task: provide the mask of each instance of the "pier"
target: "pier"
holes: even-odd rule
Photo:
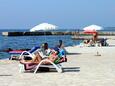
[[[80,36],[86,36],[90,34],[84,34],[83,31],[78,32],[76,31],[68,31],[60,32],[62,31],[58,32],[54,32],[48,31],[50,32],[46,31],[48,32],[2,32],[2,35],[5,36],[34,36],[47,35],[70,35],[79,37]],[[98,32],[99,35],[102,35],[105,36],[103,35],[108,36],[115,36],[115,32],[114,31],[111,31],[107,32]]]
[[[49,31],[51,32],[2,32],[2,35],[5,36],[34,36],[47,35],[73,35],[75,33],[73,32],[53,32]]]

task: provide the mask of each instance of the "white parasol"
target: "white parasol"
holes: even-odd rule
[[[84,33],[91,34],[96,33],[98,29],[99,30],[102,30],[103,28],[103,27],[96,25],[92,25],[88,26],[84,28],[83,27]]]
[[[55,25],[46,23],[42,23],[36,26],[29,30],[32,32],[39,31],[54,30],[58,27]]]

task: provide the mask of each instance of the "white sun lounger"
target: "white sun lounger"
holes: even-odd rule
[[[43,59],[34,69],[34,72],[35,74],[40,67],[54,68],[56,69],[58,73],[64,72],[62,70],[62,68],[61,63],[56,64],[47,59]],[[20,56],[20,59],[23,59],[24,56],[28,56],[33,57],[33,53],[32,55],[31,53],[27,51],[23,51]],[[25,71],[26,71],[24,67],[24,64],[19,63],[21,64],[19,64],[20,70],[20,72]],[[47,65],[43,64],[45,65],[41,64],[45,61],[46,61],[50,63],[52,65],[48,65],[46,64]],[[23,54],[26,53],[28,55]]]
[[[40,67],[44,68],[42,67],[47,68],[55,68],[58,73],[62,73],[63,72],[63,68],[62,68],[61,64],[55,64],[49,60],[47,59],[42,60],[38,65],[35,65],[37,66],[29,71],[34,71],[34,74],[38,72],[37,71]],[[19,72],[25,72],[26,71],[24,67],[24,64],[19,64],[19,69],[20,67]],[[45,65],[41,64],[45,61],[47,61],[51,63],[50,65],[47,65],[43,64]]]
[[[62,68],[61,64],[55,64],[49,60],[47,59],[42,60],[38,65],[37,65],[35,70],[34,73],[36,73],[40,66],[41,67],[45,67],[52,68],[52,66],[55,68],[56,68],[57,72],[61,73],[62,72]],[[52,63],[51,64],[51,65],[40,65],[45,61]]]

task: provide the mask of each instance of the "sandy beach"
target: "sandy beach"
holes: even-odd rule
[[[109,47],[80,47],[76,46],[70,47],[66,47],[71,51],[67,56],[68,60],[69,61],[62,64],[64,69],[63,73],[59,73],[55,71],[45,72],[39,72],[35,74],[31,73],[19,73],[19,69],[18,64],[20,64],[16,61],[2,60],[0,60],[0,86],[47,86],[45,85],[50,86],[115,86],[115,56],[115,48],[114,43],[115,45],[115,40],[111,39],[107,41],[112,45]],[[96,56],[97,52],[96,54],[97,50],[101,56]]]
[[[0,0],[0,86],[115,86],[115,0]]]

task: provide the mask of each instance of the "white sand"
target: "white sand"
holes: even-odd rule
[[[74,46],[76,47],[68,47],[68,48],[71,52],[71,55],[67,55],[68,59],[68,62],[64,63],[63,62],[63,67],[67,69],[62,73],[54,72],[45,72],[35,74],[31,73],[19,73],[18,62],[16,61],[10,61],[6,60],[6,61],[1,60],[0,63],[0,86],[115,86],[115,47],[99,47],[98,50],[101,55],[102,56],[96,56],[95,57],[97,48],[93,47],[94,48],[88,47],[78,47]],[[109,40],[112,41],[109,43],[114,44],[115,44],[115,41],[113,40]],[[72,52],[73,49],[74,52]],[[74,69],[71,69],[72,68]]]

